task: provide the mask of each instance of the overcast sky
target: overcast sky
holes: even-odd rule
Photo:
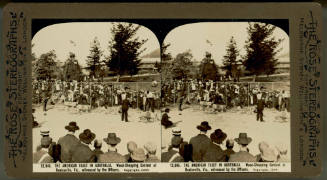
[[[76,22],[72,23],[63,23],[51,25],[44,28],[39,31],[35,35],[32,40],[32,44],[35,44],[32,50],[38,58],[42,54],[50,51],[51,50],[55,50],[57,57],[57,59],[63,62],[68,58],[69,52],[72,52],[76,54],[76,57],[81,65],[85,66],[85,61],[90,52],[91,42],[93,42],[94,38],[97,37],[100,43],[101,48],[105,55],[109,55],[108,47],[108,43],[112,36],[110,30],[113,24],[114,23],[102,22]],[[142,26],[139,30],[135,37],[139,36],[140,39],[149,39],[142,47],[148,48],[140,55],[142,56],[151,52],[156,49],[160,48],[159,43],[156,37],[152,31]]]
[[[172,45],[166,50],[174,57],[179,53],[183,52],[190,49],[194,59],[198,61],[202,60],[205,56],[205,52],[208,51],[212,53],[212,57],[218,65],[221,65],[222,63],[223,56],[226,55],[226,48],[230,40],[233,35],[236,42],[241,55],[245,55],[245,50],[244,48],[245,42],[248,38],[247,30],[248,24],[247,22],[206,22],[204,23],[196,23],[180,26],[172,30],[166,37],[164,41],[165,45],[169,43]],[[284,41],[280,45],[283,49],[277,56],[282,55],[287,58],[281,58],[281,61],[289,61],[289,38],[287,34],[281,29],[277,27],[274,32],[273,36],[276,38],[284,38]],[[211,42],[211,46],[207,41],[207,40]]]

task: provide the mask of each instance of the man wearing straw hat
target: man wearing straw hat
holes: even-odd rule
[[[153,142],[149,142],[145,144],[144,147],[144,148],[147,152],[146,158],[147,157],[145,161],[146,162],[150,163],[151,162],[160,162],[159,158],[155,155],[156,153],[157,147],[155,143]]]
[[[103,139],[109,146],[108,152],[105,153],[100,155],[99,156],[98,162],[105,163],[122,163],[127,162],[127,161],[124,156],[117,152],[116,145],[120,143],[121,141],[121,139],[115,135],[117,134],[115,133],[108,133],[108,137]]]
[[[52,142],[52,138],[51,138],[47,136],[41,138],[41,150],[40,148],[37,152],[33,153],[33,163],[53,163],[53,158],[50,156],[49,151],[49,146],[50,146]]]
[[[249,137],[248,138],[246,133],[239,133],[239,137],[234,139],[240,146],[240,151],[235,153],[230,156],[229,162],[256,162],[256,160],[255,156],[254,156],[248,152],[248,150],[247,146],[252,140],[253,139]]]
[[[96,135],[89,130],[90,129],[85,129],[79,136],[80,142],[74,149],[72,157],[72,162],[77,163],[90,163],[95,162],[96,158],[95,154],[94,153],[90,148],[89,146],[93,140],[94,140]]]
[[[205,154],[211,143],[211,141],[209,137],[206,134],[208,130],[211,130],[211,126],[209,125],[207,121],[202,121],[200,125],[197,126],[197,129],[201,131],[200,132],[197,136],[191,138],[189,144],[192,144],[193,148],[192,159],[196,162],[202,162]]]
[[[75,135],[75,131],[79,130],[79,128],[76,123],[76,122],[73,121],[68,124],[70,125],[65,126],[65,128],[68,132],[66,135],[60,138],[59,137],[58,143],[61,147],[61,156],[60,158],[63,163],[70,163],[72,159],[72,153],[77,145],[80,144],[79,140]]]
[[[132,152],[131,156],[132,162],[139,162],[137,163],[144,162],[146,158],[146,156],[144,150],[142,148],[138,148]]]

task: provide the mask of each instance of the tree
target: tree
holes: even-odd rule
[[[76,58],[74,53],[70,52],[69,55],[68,59],[66,60],[64,65],[63,68],[63,74],[64,78],[63,79],[67,81],[74,81],[72,80],[80,81],[82,76],[82,71],[80,66]]]
[[[87,60],[86,61],[87,67],[86,67],[90,72],[89,76],[92,77],[98,78],[102,73],[102,69],[101,67],[105,65],[101,59],[102,53],[101,49],[100,48],[100,43],[97,38],[98,37],[95,37],[92,43],[89,56],[87,56]]]
[[[217,66],[214,61],[211,57],[211,53],[207,52],[206,51],[206,56],[201,62],[199,66],[200,74],[202,80],[217,80],[218,73],[218,69]]]
[[[274,73],[278,64],[278,59],[275,58],[276,54],[282,49],[276,49],[283,40],[284,39],[276,39],[273,37],[273,33],[276,27],[272,25],[263,23],[249,23],[247,30],[249,37],[246,43],[245,47],[247,53],[244,58],[245,59],[244,63],[243,63],[245,67],[250,73],[254,75],[254,81],[258,75],[264,74],[269,75]]]
[[[193,56],[190,51],[189,49],[188,51],[181,53],[177,54],[172,63],[172,75],[173,79],[183,79],[183,78],[187,79],[192,77],[191,71],[192,67],[192,60]]]
[[[173,60],[171,53],[167,52],[167,50],[170,45],[171,44],[163,44],[161,48],[161,58],[160,67],[161,79],[162,82],[165,83],[173,78],[172,73],[172,58]]]
[[[237,48],[236,40],[235,42],[233,35],[230,40],[226,50],[226,54],[223,58],[223,63],[222,70],[223,68],[226,72],[225,76],[233,76],[231,77],[236,78],[235,76],[236,72],[235,74],[237,59],[237,58],[239,54],[239,50]]]
[[[52,50],[48,52],[41,55],[40,58],[36,59],[34,71],[37,80],[50,80],[55,79],[57,78],[56,71],[55,71],[57,67],[56,59],[56,55],[54,50]]]
[[[110,55],[107,59],[107,65],[111,71],[118,75],[117,80],[118,82],[121,75],[134,75],[138,73],[141,63],[140,54],[146,50],[146,48],[142,48],[143,44],[146,43],[147,39],[140,40],[139,37],[135,37],[138,31],[141,26],[137,25],[133,25],[132,23],[119,23],[114,25],[111,30],[113,37],[109,43],[109,47]]]

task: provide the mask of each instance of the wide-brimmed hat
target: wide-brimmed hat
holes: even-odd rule
[[[157,147],[155,143],[153,142],[148,142],[144,145],[144,149],[150,153],[155,153],[157,149]]]
[[[247,137],[247,133],[239,133],[239,137],[234,139],[238,144],[245,145],[249,144],[252,140],[252,139],[253,138]]]
[[[258,144],[259,150],[261,153],[267,148],[269,148],[269,146],[267,142],[263,141]]]
[[[261,153],[261,159],[265,161],[276,161],[277,159],[277,157],[273,149],[268,147],[266,147],[266,149],[265,147]]]
[[[171,140],[171,144],[173,147],[177,147],[178,146],[183,142],[183,138],[182,138],[179,136],[174,136]]]
[[[132,152],[131,157],[134,161],[138,161],[141,162],[145,160],[146,158],[146,156],[144,150],[142,148],[138,148]]]
[[[220,144],[227,138],[227,134],[225,133],[220,129],[216,129],[210,136],[211,140],[219,144]]]
[[[202,131],[204,131],[211,130],[211,126],[209,125],[207,121],[203,121],[202,123],[201,121],[201,124],[197,126],[197,130],[198,129]]]
[[[79,130],[79,128],[76,123],[76,122],[73,121],[68,124],[70,125],[65,126],[65,130],[66,129],[70,131],[74,131]]]
[[[85,143],[88,144],[89,144],[94,140],[96,135],[89,130],[90,129],[85,129],[79,136],[80,140]]]
[[[42,137],[41,140],[41,145],[42,147],[46,147],[50,145],[52,142],[52,138],[48,137]]]
[[[115,135],[117,134],[115,133],[108,133],[108,137],[103,139],[107,144],[111,145],[115,145],[121,142],[121,139]]]

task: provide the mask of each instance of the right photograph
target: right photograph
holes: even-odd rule
[[[183,25],[172,30],[166,37],[162,45],[160,70],[161,74],[161,100],[162,104],[161,125],[162,151],[161,162],[280,162],[291,163],[290,90],[290,48],[288,31],[276,25],[257,21],[259,22],[203,22]]]

